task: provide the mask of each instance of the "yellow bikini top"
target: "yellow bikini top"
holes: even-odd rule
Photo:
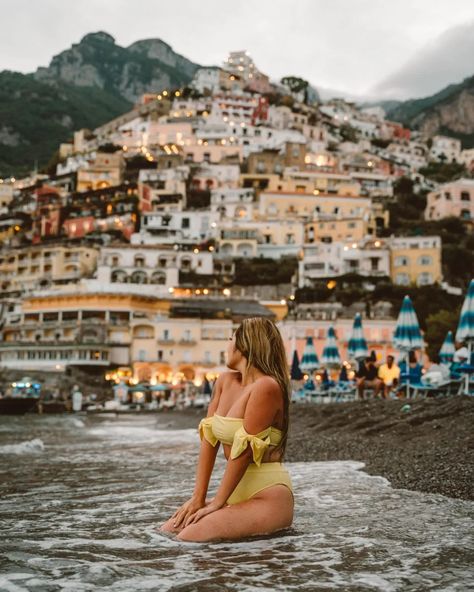
[[[218,441],[232,446],[230,455],[232,459],[238,457],[247,447],[249,443],[252,448],[254,463],[260,466],[265,450],[271,445],[275,445],[279,444],[282,438],[282,431],[272,426],[269,427],[255,435],[251,435],[247,433],[243,426],[243,418],[226,417],[215,414],[212,416],[204,418],[200,421],[198,428],[201,440],[204,437],[212,446],[216,446]]]

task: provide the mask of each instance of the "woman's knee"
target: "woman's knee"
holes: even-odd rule
[[[177,535],[176,539],[185,542],[204,542],[208,540],[205,536],[200,525],[190,525],[184,528],[183,528],[181,532]]]
[[[175,527],[172,518],[168,520],[160,526],[158,530],[164,532],[169,532],[173,533],[178,532],[184,528],[182,526],[178,527]]]

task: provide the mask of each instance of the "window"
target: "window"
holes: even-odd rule
[[[407,266],[408,264],[408,258],[406,257],[400,256],[402,257],[397,257],[395,260],[395,266],[398,267],[403,266]],[[400,274],[398,275],[402,275],[404,274]]]
[[[460,213],[460,217],[467,220],[471,218],[471,215],[469,210],[463,209]]]
[[[433,279],[431,274],[426,272],[423,272],[418,276],[417,283],[420,286],[425,285],[429,285],[433,283]]]
[[[222,365],[226,363],[225,354],[225,352],[221,350],[219,358],[219,363]]]
[[[370,258],[371,264],[371,271],[378,271],[379,269],[379,265],[380,259],[377,257],[372,257]]]
[[[169,331],[168,329],[164,329],[163,332],[163,340],[167,340],[166,341],[170,339]]]
[[[461,200],[464,201],[470,201],[470,194],[467,192],[463,191],[462,193],[461,191]]]
[[[451,196],[450,192],[446,192],[445,191],[444,196],[446,200],[451,200]],[[440,196],[436,196],[437,198]]]
[[[163,361],[163,350],[158,350],[157,355],[158,362],[159,361]]]
[[[398,273],[396,276],[395,281],[397,285],[408,285],[409,283],[409,278],[408,274],[404,273]]]
[[[432,257],[427,255],[426,255],[418,258],[418,264],[421,265],[431,265],[432,263]]]
[[[190,228],[190,219],[188,218],[183,218],[182,221],[182,228],[185,229]]]
[[[138,353],[138,360],[141,361],[146,361],[146,351],[141,349]]]
[[[205,351],[204,354],[204,362],[207,363],[211,363],[211,352],[207,351]]]

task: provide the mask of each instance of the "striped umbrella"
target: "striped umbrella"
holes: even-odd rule
[[[316,371],[319,365],[319,361],[315,349],[313,342],[313,338],[309,336],[307,338],[302,358],[300,365],[301,370],[305,372],[311,372]]]
[[[453,335],[452,331],[449,331],[446,336],[439,353],[440,359],[443,364],[449,365],[453,361],[453,357],[455,352],[455,347],[454,342]]]
[[[474,341],[474,278],[470,283],[461,311],[460,319],[456,334],[456,341],[461,342],[467,342],[469,343]]]
[[[350,358],[356,360],[365,359],[368,355],[368,350],[367,343],[364,336],[363,332],[362,323],[362,318],[360,312],[355,315],[352,332],[348,345],[348,353]]]
[[[398,317],[393,339],[394,345],[398,350],[407,352],[411,350],[423,348],[424,343],[422,338],[418,321],[412,302],[408,295],[404,297],[400,312]]]
[[[470,283],[461,311],[460,319],[456,334],[456,341],[467,343],[469,353],[467,363],[471,364],[471,354],[474,342],[474,278]],[[464,393],[469,395],[470,389],[470,374],[466,372],[465,381]]]
[[[297,350],[295,349],[293,353],[292,365],[291,366],[290,376],[292,380],[298,381],[303,379],[303,374],[300,368],[300,367]]]
[[[321,362],[325,365],[341,365],[341,358],[337,347],[335,334],[334,329],[331,325],[328,330],[326,342],[321,359]]]

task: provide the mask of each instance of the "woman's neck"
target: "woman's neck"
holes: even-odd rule
[[[254,367],[246,369],[244,365],[242,368],[238,368],[238,370],[241,374],[242,377],[241,382],[241,386],[245,387],[253,383],[257,380],[266,375]]]

